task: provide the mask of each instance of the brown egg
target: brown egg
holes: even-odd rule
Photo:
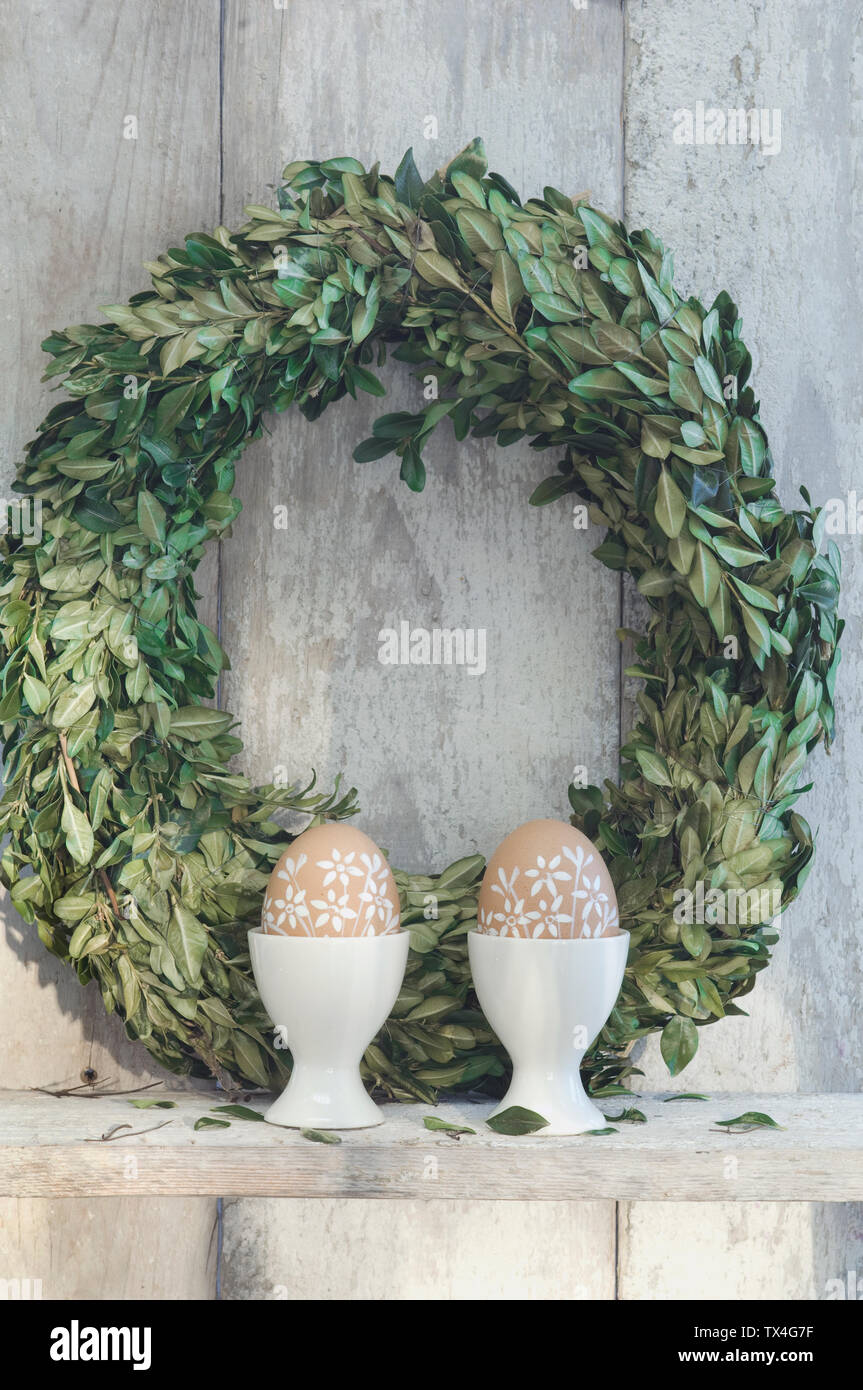
[[[610,873],[598,849],[586,836],[568,823],[542,818],[522,825],[504,840],[490,860],[481,884],[478,902],[478,930],[496,936],[568,939],[618,935],[620,930],[616,895]]]
[[[334,822],[308,829],[294,840],[275,866],[265,893],[261,929],[268,934],[319,937],[323,936],[356,937],[394,933],[400,930],[399,898],[393,875],[381,851],[368,836],[353,826]]]

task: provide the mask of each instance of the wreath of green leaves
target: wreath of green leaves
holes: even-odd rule
[[[354,791],[252,786],[229,765],[241,748],[230,714],[205,706],[227,661],[214,634],[196,618],[194,572],[208,542],[226,535],[241,506],[231,495],[235,462],[267,411],[296,406],[311,420],[346,393],[385,394],[375,370],[391,355],[437,377],[439,397],[415,413],[384,414],[353,454],[358,463],[397,454],[403,481],[418,492],[424,485],[423,447],[436,426],[556,453],[557,470],[530,497],[537,506],[574,493],[608,534],[595,553],[606,566],[631,574],[650,614],[636,644],[641,719],[622,751],[619,785],[569,790],[574,822],[603,847],[633,946],[620,1001],[586,1064],[594,1094],[613,1093],[633,1070],[632,1042],[657,1029],[672,1073],[692,1058],[701,1026],[740,1009],[776,938],[758,910],[738,924],[675,922],[675,892],[686,887],[778,890],[784,907],[800,889],[814,853],[809,826],[793,809],[809,752],[833,733],[839,553],[819,554],[823,517],[814,509],[786,512],[778,501],[736,308],[724,292],[709,309],[674,292],[671,258],[651,231],[636,232],[551,188],[524,203],[474,142],[425,183],[408,151],[393,179],[348,158],[290,163],[274,209],[252,206],[240,231],[191,236],[148,266],[154,288],[103,312],[109,321],[53,332],[44,344],[66,397],[50,411],[18,470],[19,506],[41,507],[41,535],[5,534],[0,581],[6,791],[0,804],[3,883],[46,947],[100,987],[105,1004],[165,1067],[263,1087],[284,1078],[289,1058],[276,1048],[254,987],[245,944],[273,864],[292,837],[276,818],[281,811],[341,819],[357,811]],[[412,948],[406,981],[392,1016],[364,1060],[365,1077],[395,1098],[433,1100],[439,1087],[500,1090],[507,1060],[472,996],[466,946],[484,861],[471,855],[435,877],[396,873]],[[438,918],[426,920],[428,894],[437,897]]]

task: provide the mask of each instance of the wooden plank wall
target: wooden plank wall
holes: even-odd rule
[[[726,287],[738,305],[754,360],[753,376],[785,506],[794,506],[804,481],[817,501],[846,496],[859,472],[861,317],[859,186],[861,107],[856,65],[862,56],[859,13],[853,4],[815,9],[803,0],[687,4],[626,0],[626,208],[629,224],[653,226],[676,253],[676,283],[709,301]],[[859,863],[860,593],[859,538],[836,536],[843,554],[843,610],[849,625],[844,638],[834,751],[814,758],[817,787],[801,808],[818,834],[819,854],[802,899],[786,916],[774,962],[746,1002],[752,1018],[735,1018],[702,1032],[700,1052],[685,1074],[685,1089],[859,1090],[863,1081],[863,1035],[856,1025],[863,969],[855,868]],[[703,1210],[699,1221],[680,1209],[637,1206],[621,1211],[621,1293],[625,1297],[710,1293],[722,1297],[824,1296],[826,1282],[863,1265],[863,1209],[775,1206],[743,1215],[730,1203]],[[780,110],[781,146],[775,155],[753,145],[675,144],[674,113],[699,101],[708,107]],[[657,1047],[650,1045],[645,1066],[650,1087],[668,1085]]]
[[[7,51],[2,115],[5,314],[14,328],[0,343],[9,409],[1,427],[4,480],[47,403],[37,383],[40,337],[142,287],[139,264],[190,230],[239,222],[244,201],[261,202],[289,158],[349,153],[392,169],[408,144],[428,172],[476,134],[484,135],[491,160],[525,195],[549,182],[656,229],[677,252],[679,281],[706,295],[727,284],[744,315],[786,498],[805,475],[816,498],[854,487],[853,430],[859,415],[859,320],[848,226],[854,179],[851,7],[825,12],[800,0],[748,4],[641,0],[391,0],[0,0]],[[396,481],[391,459],[359,468],[349,456],[381,406],[343,402],[313,427],[290,415],[248,451],[238,479],[245,512],[199,585],[233,658],[222,698],[242,719],[248,772],[258,779],[316,769],[326,783],[343,767],[361,790],[362,824],[406,868],[438,867],[462,852],[489,852],[511,827],[535,814],[566,814],[565,789],[573,764],[586,764],[593,781],[613,773],[623,707],[616,637],[622,594],[589,553],[600,537],[573,531],[561,509],[529,510],[525,499],[546,468],[530,450],[438,439],[428,451],[429,487],[417,498]],[[312,1202],[249,1200],[225,1204],[222,1290],[225,1297],[541,1297],[796,1296],[862,1265],[860,1209],[716,1205],[686,1211],[641,1204]],[[709,1030],[685,1084],[703,1088],[858,1089],[863,1042],[849,1023],[863,968],[852,888],[858,796],[853,770],[856,633],[848,633],[833,774],[808,811],[824,824],[820,865],[754,998],[754,1017]],[[213,1202],[145,1203],[119,1202],[0,1205],[0,1276],[43,1277],[46,1295],[202,1297],[214,1290]],[[0,950],[5,1086],[74,1081],[86,1062],[122,1082],[151,1074],[146,1061],[8,913]],[[487,673],[379,666],[376,633],[403,617],[417,625],[486,628]],[[750,147],[678,147],[671,138],[674,110],[704,103],[782,108],[782,148],[774,158]],[[414,408],[419,387],[405,371],[389,369],[390,408]],[[853,541],[846,546],[847,616],[856,582]],[[650,1089],[666,1083],[653,1048],[644,1062]],[[289,507],[290,530],[274,529],[273,508]],[[122,138],[126,116],[138,117],[137,140]]]
[[[45,361],[38,344],[55,327],[93,320],[98,305],[121,301],[148,283],[140,266],[193,227],[219,221],[219,6],[211,0],[146,0],[0,0],[3,55],[0,179],[2,318],[0,361],[5,407],[0,428],[2,480],[7,487],[24,445],[53,401],[39,379]],[[209,1297],[215,1289],[214,1200],[137,1200],[130,1198],[46,1202],[0,1200],[0,1278],[41,1278],[43,1297]],[[35,936],[7,906],[0,942],[0,1006],[3,1084],[10,1087],[75,1085],[86,1065],[120,1088],[152,1077],[147,1053],[129,1043],[117,1019],[107,1019],[96,987],[81,991],[71,972],[46,953]]]

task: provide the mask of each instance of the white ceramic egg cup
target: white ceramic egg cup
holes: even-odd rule
[[[358,1068],[364,1051],[387,1018],[401,988],[409,947],[409,932],[352,938],[288,936],[264,933],[260,928],[248,932],[252,968],[262,1002],[293,1056],[292,1076],[281,1096],[269,1108],[264,1117],[270,1123],[288,1127],[333,1130],[362,1128],[382,1124],[384,1116],[365,1090]]]
[[[510,1055],[514,1071],[509,1089],[492,1116],[517,1105],[538,1113],[549,1122],[537,1137],[571,1135],[606,1126],[604,1115],[586,1095],[579,1070],[582,1058],[609,1016],[620,991],[629,947],[629,933],[599,938],[562,940],[498,937],[476,931],[468,934],[469,955],[475,990],[484,1014]]]

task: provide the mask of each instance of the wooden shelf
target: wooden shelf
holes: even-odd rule
[[[341,1145],[314,1144],[293,1131],[245,1120],[232,1120],[230,1128],[194,1131],[194,1122],[224,1098],[212,1093],[150,1092],[150,1097],[175,1101],[175,1108],[138,1110],[124,1097],[58,1098],[40,1093],[0,1091],[0,1196],[203,1195],[244,1196],[505,1199],[586,1199],[671,1201],[863,1201],[863,1094],[716,1094],[707,1102],[663,1102],[661,1096],[642,1097],[636,1102],[649,1123],[622,1123],[615,1135],[567,1138],[507,1137],[494,1134],[483,1124],[491,1105],[465,1103],[384,1107],[387,1123],[376,1128],[343,1133]],[[786,1129],[730,1133],[716,1130],[716,1122],[749,1110],[765,1111]],[[424,1127],[423,1117],[430,1113],[478,1131],[457,1141]],[[120,1124],[151,1132],[101,1141],[101,1136]],[[619,1114],[622,1103],[605,1101],[607,1114]],[[251,1108],[265,1109],[257,1098]]]

